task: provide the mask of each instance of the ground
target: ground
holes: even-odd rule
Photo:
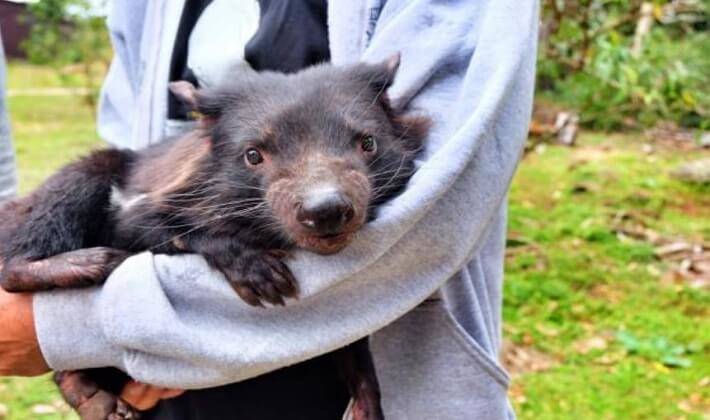
[[[708,155],[708,151],[682,151],[676,147],[657,145],[655,150],[641,134],[616,135],[585,133],[576,148],[546,147],[527,156],[514,179],[510,201],[510,227],[504,303],[504,336],[532,361],[514,381],[510,394],[522,419],[635,419],[706,418],[710,413],[710,360],[707,355],[710,335],[708,282],[699,276],[687,278],[673,274],[679,263],[657,258],[665,244],[706,244],[710,238],[710,186],[690,186],[669,178],[669,170],[682,160]]]
[[[641,133],[611,134],[585,132],[575,148],[542,145],[525,157],[515,178],[510,197],[510,226],[504,305],[506,351],[504,358],[512,373],[511,398],[520,419],[710,419],[710,297],[707,280],[673,273],[684,266],[683,259],[661,258],[667,245],[696,245],[710,242],[710,185],[688,185],[672,179],[668,171],[683,160],[710,156],[710,152],[687,146],[652,142]],[[28,96],[14,89],[10,104],[21,178],[21,188],[25,193],[65,162],[101,145],[95,133],[93,111],[79,99],[68,95]],[[46,377],[35,379],[0,379],[0,417],[14,420],[70,418]],[[13,64],[10,74],[11,89],[31,87],[26,65]],[[42,70],[31,69],[42,84],[50,88],[56,82]]]

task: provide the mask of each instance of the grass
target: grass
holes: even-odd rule
[[[7,74],[11,89],[18,90],[32,89],[55,88],[59,87],[68,88],[82,88],[87,86],[87,79],[80,65],[69,66],[52,70],[45,66],[15,61],[7,69]],[[98,62],[91,70],[98,72],[104,71],[105,66]]]
[[[668,170],[684,159],[710,156],[707,152],[692,151],[692,156],[674,149],[660,149],[650,156],[642,152],[643,141],[639,135],[608,135],[589,133],[583,135],[577,148],[546,147],[543,153],[532,153],[522,164],[512,186],[510,212],[510,235],[513,246],[507,262],[504,304],[505,336],[515,345],[528,347],[553,359],[552,368],[517,376],[513,390],[513,399],[521,419],[628,419],[707,418],[710,400],[708,345],[710,341],[710,293],[681,284],[664,285],[660,275],[669,268],[655,257],[651,244],[614,234],[612,226],[618,214],[628,214],[660,235],[698,242],[710,239],[710,186],[685,185],[668,177]],[[585,349],[583,343],[593,340],[600,344],[594,349]]]
[[[692,186],[675,181],[667,175],[669,169],[687,158],[709,157],[709,152],[685,152],[670,148],[659,148],[652,155],[642,153],[643,137],[635,134],[613,135],[584,133],[575,149],[549,146],[526,157],[513,183],[510,203],[510,252],[507,260],[504,308],[504,334],[511,347],[533,354],[533,360],[515,373],[510,395],[520,419],[707,419],[710,412],[710,294],[681,283],[666,284],[661,278],[669,266],[655,258],[652,245],[613,233],[612,226],[620,215],[661,235],[692,241],[710,240],[710,186]],[[80,99],[66,96],[39,97],[17,96],[9,99],[23,191],[28,191],[65,162],[100,144],[95,133],[93,113]],[[59,398],[46,377],[33,379],[0,379],[0,404],[9,409],[9,420],[74,418],[56,403]],[[10,87],[31,83],[15,64],[10,67]],[[543,368],[533,368],[536,359],[546,360]],[[40,71],[43,81],[51,78]]]
[[[93,148],[101,146],[94,125],[94,111],[85,104],[82,98],[71,96],[17,96],[9,99],[9,107],[11,114],[13,134],[17,156],[20,176],[20,190],[26,192],[37,186],[43,179],[71,160]]]

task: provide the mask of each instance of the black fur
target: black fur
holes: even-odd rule
[[[340,181],[346,188],[370,193],[363,207],[363,220],[375,217],[376,207],[400,192],[414,171],[414,161],[428,126],[427,119],[406,117],[390,107],[385,95],[397,67],[390,62],[377,65],[360,65],[344,68],[323,65],[291,75],[269,73],[236,75],[229,83],[211,90],[197,92],[195,107],[202,117],[203,126],[194,133],[139,152],[112,150],[99,151],[62,169],[34,193],[0,210],[12,224],[0,227],[0,254],[4,264],[0,284],[9,291],[30,291],[61,287],[77,287],[100,283],[128,254],[145,250],[171,254],[187,252],[203,254],[209,264],[223,272],[240,296],[250,304],[283,304],[285,298],[297,296],[297,283],[283,261],[289,250],[301,245],[302,234],[269,195],[278,181],[287,185],[302,183],[295,161],[322,152],[324,164],[357,181]],[[366,340],[334,353],[362,418],[380,419],[379,392]],[[87,371],[88,376],[112,393],[117,393],[128,378],[112,369]],[[91,398],[68,395],[85,418],[121,413],[125,419],[131,416],[124,407],[108,407],[111,411],[99,414],[80,406]],[[268,159],[268,168],[252,168],[245,162],[244,154],[248,147],[257,147]],[[358,145],[363,135],[376,137],[379,150],[373,155],[363,154]],[[86,375],[61,388],[73,393]],[[123,198],[123,205],[112,202],[112,190],[117,191]]]

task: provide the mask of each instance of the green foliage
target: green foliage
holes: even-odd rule
[[[92,108],[95,104],[95,98],[105,70],[111,56],[111,50],[105,26],[104,18],[91,15],[95,7],[89,0],[42,0],[28,5],[28,16],[24,17],[32,22],[31,30],[28,38],[23,45],[30,61],[35,64],[49,65],[55,69],[66,84],[70,84],[68,74],[75,73],[67,69],[77,66],[81,69],[87,90],[86,101]]]
[[[54,384],[48,374],[41,377],[24,379],[0,378],[0,403],[8,413],[6,417],[1,417],[5,420],[79,420],[78,416],[74,415],[58,395]]]
[[[687,368],[692,365],[692,361],[684,356],[701,350],[701,346],[696,343],[687,346],[673,343],[664,337],[660,336],[649,339],[640,339],[634,334],[625,330],[617,332],[616,338],[623,347],[631,354],[638,354],[651,360],[656,360],[670,367],[683,368]]]
[[[708,1],[653,1],[650,31],[635,41],[641,15],[642,0],[545,0],[543,12],[543,21],[538,68],[538,85],[545,95],[550,96],[579,110],[584,124],[593,128],[610,129],[633,125],[651,126],[660,120],[672,120],[682,125],[706,128],[710,117],[710,95],[706,92],[710,80],[710,37],[707,32],[708,18]]]

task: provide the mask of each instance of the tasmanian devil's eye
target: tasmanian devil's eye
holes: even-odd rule
[[[257,149],[253,148],[248,148],[244,154],[247,164],[252,165],[257,165],[263,162],[263,160],[264,160],[262,155]]]
[[[377,143],[374,137],[372,136],[364,136],[361,141],[361,142],[360,146],[363,151],[369,153],[373,153],[376,151],[377,147]]]

